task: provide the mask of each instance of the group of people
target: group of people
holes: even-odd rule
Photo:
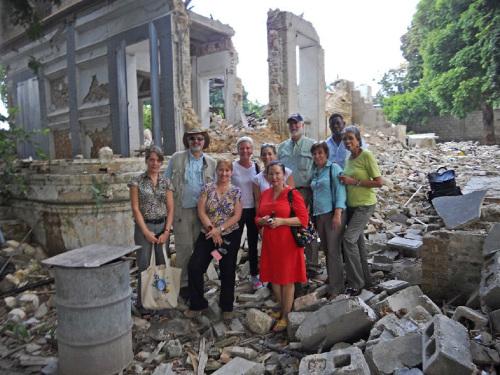
[[[238,251],[245,226],[252,287],[259,290],[268,282],[281,309],[270,313],[276,320],[273,331],[282,331],[288,326],[287,315],[292,309],[296,284],[307,282],[306,265],[310,253],[296,244],[290,227],[307,227],[310,217],[319,235],[321,246],[326,255],[329,293],[331,299],[342,293],[356,295],[371,285],[363,234],[364,229],[374,211],[376,200],[375,188],[383,184],[376,158],[366,149],[357,126],[346,127],[341,115],[335,114],[330,117],[329,123],[332,134],[326,141],[316,142],[304,135],[304,120],[300,114],[292,114],[288,119],[290,138],[278,145],[264,144],[259,148],[263,169],[253,158],[253,140],[249,137],[241,137],[236,144],[238,160],[215,160],[204,152],[210,141],[208,134],[204,129],[189,130],[183,135],[184,150],[173,154],[163,175],[159,171],[164,158],[161,148],[152,145],[146,152],[147,171],[132,179],[129,184],[135,227],[134,242],[142,247],[136,259],[139,271],[146,270],[153,249],[158,263],[163,263],[162,247],[168,242],[172,226],[175,233],[176,266],[182,268],[180,296],[190,307],[185,312],[186,317],[197,317],[209,305],[204,296],[204,274],[213,258],[218,261],[221,286],[219,304],[225,320],[232,317]],[[263,240],[260,261],[257,248],[259,237]],[[139,288],[137,305],[141,308]]]

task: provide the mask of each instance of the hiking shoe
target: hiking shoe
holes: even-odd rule
[[[251,276],[251,279],[253,290],[257,290],[263,288],[264,286],[264,285],[260,279],[258,275],[256,276]]]

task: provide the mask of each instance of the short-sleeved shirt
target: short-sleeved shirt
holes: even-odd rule
[[[232,184],[240,188],[241,192],[241,198],[242,208],[255,208],[255,200],[253,194],[253,180],[257,173],[256,163],[252,162],[249,168],[242,166],[238,161],[234,161],[233,165]]]
[[[129,188],[134,186],[138,188],[139,209],[145,220],[158,220],[167,217],[166,198],[166,194],[167,190],[172,190],[172,186],[169,179],[160,174],[158,177],[157,185],[153,187],[153,182],[146,172],[132,178],[128,184]]]
[[[338,145],[334,140],[332,135],[326,141],[327,145],[329,149],[329,161],[337,163],[341,168],[345,168],[345,161],[350,157],[351,153],[346,149],[344,143],[341,141]],[[368,146],[363,138],[362,141],[362,148],[367,150]]]
[[[271,187],[270,184],[265,175],[265,171],[261,171],[260,173],[256,175],[253,179],[253,183],[257,185],[259,188],[261,193]],[[286,167],[285,168],[285,178],[284,176],[285,181],[285,183],[292,174],[292,170]]]
[[[295,143],[291,138],[279,144],[278,149],[278,158],[284,165],[292,170],[295,184],[297,188],[309,187],[312,175],[313,161],[310,149],[314,143],[313,139],[301,135],[301,138]]]
[[[358,180],[370,180],[381,176],[380,170],[377,161],[371,152],[363,149],[359,156],[354,159],[347,159],[344,171],[344,175],[352,177]],[[375,190],[372,188],[351,185],[347,185],[347,205],[350,207],[356,207],[373,205],[377,202]]]
[[[231,217],[234,215],[236,203],[241,200],[241,190],[232,184],[227,191],[223,195],[219,197],[216,190],[216,183],[207,183],[202,189],[200,197],[206,196],[207,197],[205,206],[206,212],[211,222],[217,227],[221,225]],[[224,228],[223,235],[226,235],[239,228],[238,223],[236,223],[228,228]]]

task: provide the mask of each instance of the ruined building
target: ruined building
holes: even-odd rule
[[[186,11],[181,0],[126,0],[118,1],[90,0],[62,0],[60,5],[38,5],[45,16],[42,21],[42,36],[34,41],[28,39],[22,27],[12,27],[8,20],[6,8],[1,12],[0,63],[8,68],[7,78],[10,106],[20,108],[15,122],[28,130],[49,128],[49,136],[39,136],[37,141],[50,158],[71,158],[79,154],[87,158],[95,157],[102,146],[110,146],[117,155],[130,156],[143,143],[143,103],[151,103],[153,136],[156,143],[161,143],[166,153],[172,153],[182,145],[181,139],[184,129],[197,124],[200,118],[203,126],[209,126],[209,81],[215,79],[224,84],[225,116],[230,123],[241,122],[241,83],[236,75],[237,55],[230,40],[235,30],[220,22]],[[22,157],[35,156],[32,144],[22,144],[19,151]]]

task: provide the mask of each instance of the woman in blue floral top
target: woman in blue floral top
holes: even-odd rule
[[[195,248],[188,264],[188,281],[190,309],[185,312],[186,317],[195,317],[208,307],[208,302],[204,297],[204,275],[213,257],[219,262],[221,287],[219,303],[225,319],[232,317],[234,297],[236,263],[239,246],[238,225],[242,212],[241,199],[241,192],[239,188],[231,184],[231,179],[233,167],[230,160],[219,160],[216,169],[217,183],[208,183],[202,189],[198,203],[198,213],[202,226],[202,230],[195,244]]]

